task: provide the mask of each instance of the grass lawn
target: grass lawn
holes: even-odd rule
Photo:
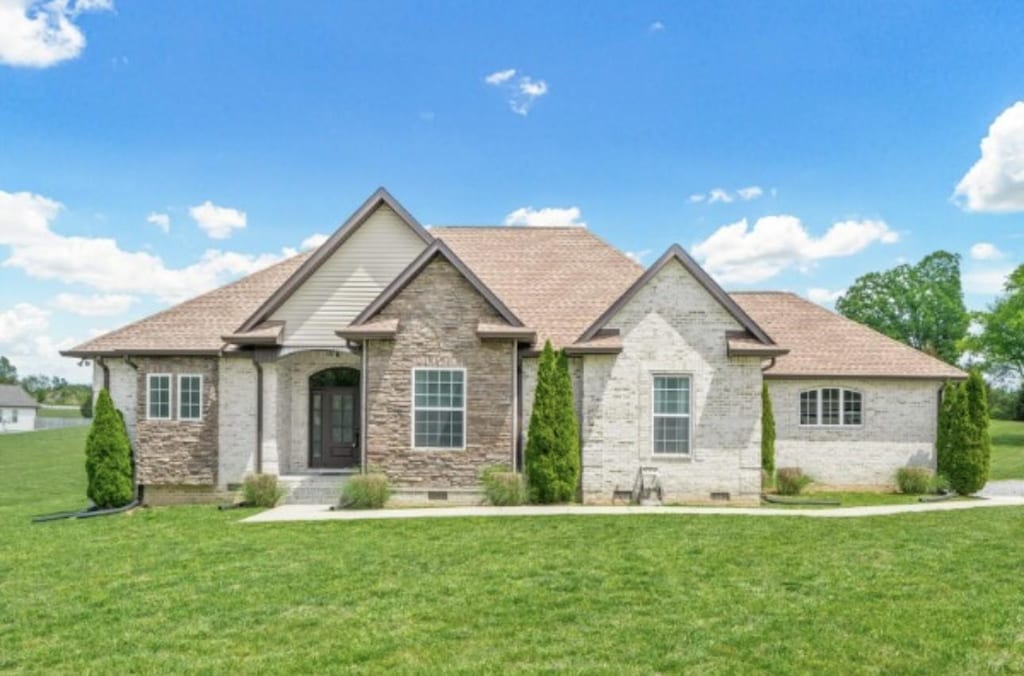
[[[51,418],[73,418],[77,419],[82,417],[80,409],[76,409],[52,408],[43,406],[37,410],[37,415],[40,417]]]
[[[129,515],[30,526],[28,515],[83,505],[82,441],[87,430],[80,428],[0,437],[0,670],[43,672],[227,672],[422,671],[500,672],[514,669],[587,672],[830,673],[1024,671],[1024,577],[1021,573],[1024,509],[1003,508],[842,520],[721,516],[546,517],[241,525],[236,522],[251,511],[190,507],[139,510]]]
[[[839,501],[839,507],[852,507],[901,504],[912,504],[920,502],[920,495],[906,495],[898,493],[870,492],[808,492],[794,497],[778,496],[781,500],[805,500]],[[805,505],[785,505],[771,502],[768,507],[805,507]]]
[[[992,450],[990,478],[994,480],[1005,479],[1024,479],[1024,422],[1014,421],[993,420],[990,429],[992,441]]]

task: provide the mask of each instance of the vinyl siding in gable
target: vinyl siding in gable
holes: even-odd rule
[[[335,335],[335,331],[349,324],[427,245],[390,207],[382,205],[357,228],[329,259],[306,280],[284,304],[273,313],[271,320],[285,321],[284,344],[288,346],[340,346],[344,342]]]

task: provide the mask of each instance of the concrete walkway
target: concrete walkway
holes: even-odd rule
[[[832,518],[864,517],[1009,506],[1024,506],[1024,497],[992,497],[967,500],[955,500],[927,503],[836,508],[698,507],[589,506],[569,505],[505,507],[482,506],[413,508],[372,510],[345,510],[331,511],[329,505],[285,505],[245,518],[244,523],[261,523],[294,521],[361,520],[470,517],[572,516],[603,515],[733,515]]]
[[[1024,496],[1024,480],[1000,480],[996,481],[989,481],[983,489],[977,494],[984,497],[989,497]]]

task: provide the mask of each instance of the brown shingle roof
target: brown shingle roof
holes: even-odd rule
[[[527,326],[537,330],[539,347],[549,338],[556,348],[570,344],[643,273],[643,268],[584,227],[555,227],[457,226],[431,228],[430,233],[445,242],[511,310]]]
[[[308,252],[290,258],[256,273],[118,329],[95,338],[62,353],[69,356],[91,356],[95,354],[162,352],[182,353],[197,352],[217,352],[224,344],[222,336],[233,334],[239,327],[309,256]]]
[[[775,364],[765,372],[768,377],[805,377],[828,376],[900,378],[955,379],[967,377],[961,370],[791,293],[777,292],[749,292],[731,294],[737,302],[780,346],[791,350],[788,354],[777,358]]]

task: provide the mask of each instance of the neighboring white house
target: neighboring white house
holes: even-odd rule
[[[36,411],[40,405],[25,390],[18,385],[0,385],[0,433],[7,432],[30,431],[35,428]]]

